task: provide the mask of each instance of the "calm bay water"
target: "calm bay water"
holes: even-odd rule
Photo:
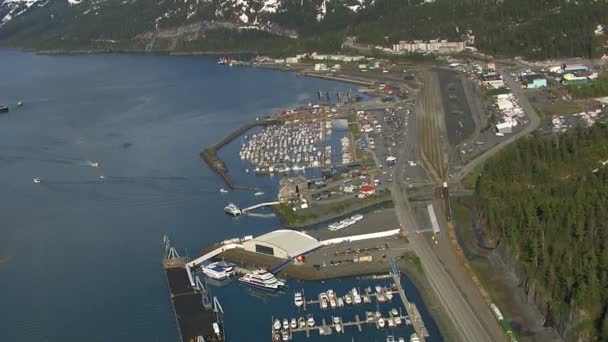
[[[163,234],[168,234],[181,252],[193,255],[210,242],[237,236],[262,234],[280,226],[275,219],[247,217],[232,220],[224,215],[222,208],[230,200],[245,204],[257,201],[250,192],[219,193],[221,180],[205,166],[198,156],[201,149],[249,119],[291,106],[315,101],[317,90],[346,91],[357,87],[334,82],[301,77],[288,73],[256,69],[221,67],[209,58],[121,55],[67,56],[46,56],[0,50],[0,102],[12,106],[10,114],[0,114],[0,285],[0,341],[176,341],[176,329],[160,264]],[[291,293],[270,299],[256,296],[234,283],[214,290],[224,304],[228,331],[233,341],[264,340],[269,336],[270,317],[293,307]],[[236,179],[260,183],[270,197],[277,180],[246,175],[239,169],[234,171]],[[239,163],[230,151],[237,148],[237,140],[222,152],[235,165]],[[340,279],[333,288],[339,290],[355,286]],[[382,339],[387,333],[382,332],[361,340]],[[323,284],[308,284],[314,293]],[[25,107],[14,108],[17,100],[24,100]],[[32,177],[41,177],[42,184],[33,184]],[[88,161],[99,161],[99,167],[92,167]],[[278,306],[260,305],[271,302]]]

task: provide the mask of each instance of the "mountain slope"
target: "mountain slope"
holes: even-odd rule
[[[604,50],[600,43],[595,42],[593,32],[596,25],[608,23],[608,3],[602,0],[388,0],[0,0],[0,44],[25,47],[70,49],[85,48],[147,49],[154,50],[218,50],[239,47],[244,50],[268,51],[289,53],[311,49],[331,51],[339,49],[340,43],[346,36],[357,36],[361,42],[387,45],[403,39],[460,39],[469,34],[476,36],[476,46],[490,53],[503,54],[518,54],[539,58],[562,56],[587,56],[600,53]]]

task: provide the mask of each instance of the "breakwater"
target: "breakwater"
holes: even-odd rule
[[[215,143],[204,149],[201,153],[201,157],[209,166],[212,170],[219,174],[228,186],[233,189],[239,189],[257,191],[256,187],[235,184],[228,175],[229,171],[225,163],[220,158],[217,152],[224,146],[249,130],[257,126],[263,126],[276,124],[281,122],[280,119],[269,117],[258,118],[242,125]]]

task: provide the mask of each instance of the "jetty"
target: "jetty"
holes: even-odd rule
[[[419,311],[415,303],[409,301],[403,288],[401,282],[401,274],[397,267],[395,258],[391,256],[390,260],[390,264],[392,269],[393,278],[397,287],[397,291],[401,299],[409,317],[411,321],[413,327],[415,331],[419,337],[421,342],[424,342],[425,338],[429,336],[428,331],[422,319]]]
[[[186,267],[187,259],[179,256],[175,248],[171,246],[169,241],[165,236],[165,256],[162,263],[177,325],[178,335],[181,342],[199,341],[210,342],[226,342],[223,320],[223,309],[216,297],[210,298],[208,291],[199,278],[195,277],[193,282],[190,281],[190,273]]]

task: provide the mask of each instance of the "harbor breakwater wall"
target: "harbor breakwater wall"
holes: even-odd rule
[[[235,139],[249,130],[257,126],[265,126],[280,123],[281,120],[274,118],[256,118],[256,119],[245,124],[244,124],[221,139],[203,150],[200,155],[203,160],[207,163],[212,170],[219,174],[228,186],[233,189],[242,189],[255,191],[257,188],[250,186],[239,185],[234,183],[228,176],[229,170],[225,163],[221,159],[218,154],[218,151],[223,147]]]

